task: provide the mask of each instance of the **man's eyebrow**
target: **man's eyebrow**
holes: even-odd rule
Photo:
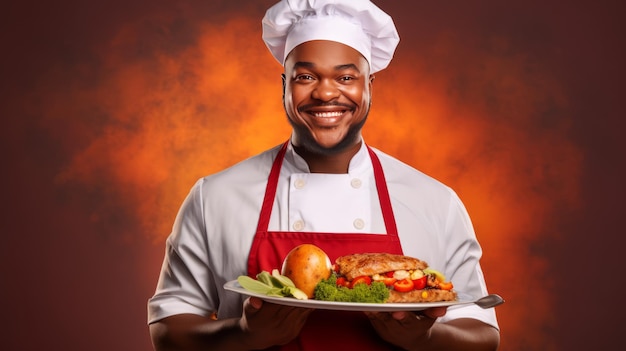
[[[294,69],[299,68],[311,68],[315,67],[315,64],[311,62],[299,61],[295,63],[293,67]]]
[[[337,65],[333,68],[338,71],[349,69],[353,69],[360,73],[360,71],[356,65],[352,63],[348,63],[350,64],[343,64]],[[316,66],[314,63],[305,61],[299,61],[295,63],[293,67],[294,69],[299,68],[313,68]]]
[[[360,73],[360,71],[356,65],[351,63],[349,64],[344,64],[335,66],[335,70],[342,70],[353,69]]]

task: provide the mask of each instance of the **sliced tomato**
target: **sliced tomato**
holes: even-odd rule
[[[399,292],[408,292],[414,289],[414,285],[413,281],[407,278],[408,279],[403,279],[395,282],[393,285],[394,290],[398,291]]]
[[[352,280],[349,287],[352,288],[357,284],[361,284],[362,283],[368,285],[372,284],[371,283],[371,277],[367,276],[359,276]]]
[[[394,271],[389,271],[391,272],[387,272],[383,275],[389,278],[393,278],[394,274]]]
[[[429,276],[425,275],[420,278],[411,281],[414,283],[414,289],[416,290],[420,290],[425,288],[427,284],[428,277]]]
[[[398,280],[392,277],[386,277],[381,281],[387,286],[391,286]]]
[[[454,287],[453,286],[452,282],[440,282],[438,286],[439,289],[446,290],[450,290]]]
[[[339,286],[348,286],[348,282],[345,277],[338,277],[336,281],[336,285]]]

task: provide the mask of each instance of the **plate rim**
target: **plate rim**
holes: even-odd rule
[[[398,311],[418,311],[435,307],[449,307],[474,303],[475,300],[459,292],[460,299],[455,301],[444,301],[416,303],[369,303],[324,301],[311,299],[305,300],[300,300],[290,297],[275,297],[253,292],[245,289],[235,280],[227,281],[223,286],[226,290],[247,296],[253,296],[269,302],[288,306],[309,308],[333,310],[354,311],[389,312]]]

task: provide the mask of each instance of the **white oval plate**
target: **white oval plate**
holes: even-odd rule
[[[468,298],[462,294],[458,294],[460,300],[454,301],[426,302],[427,303],[362,303],[340,302],[324,301],[311,299],[305,300],[299,300],[292,297],[274,297],[252,292],[241,287],[236,279],[228,282],[224,285],[224,289],[248,296],[254,296],[269,302],[283,305],[308,308],[333,310],[354,311],[389,312],[396,311],[420,311],[428,308],[445,306],[446,307],[474,303],[475,299]]]

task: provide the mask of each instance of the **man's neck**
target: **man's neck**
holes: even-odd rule
[[[356,144],[337,154],[321,154],[313,153],[301,147],[295,146],[294,147],[295,152],[303,158],[307,163],[311,173],[320,173],[339,174],[348,173],[349,164],[353,157],[359,150],[361,146],[361,142]]]

